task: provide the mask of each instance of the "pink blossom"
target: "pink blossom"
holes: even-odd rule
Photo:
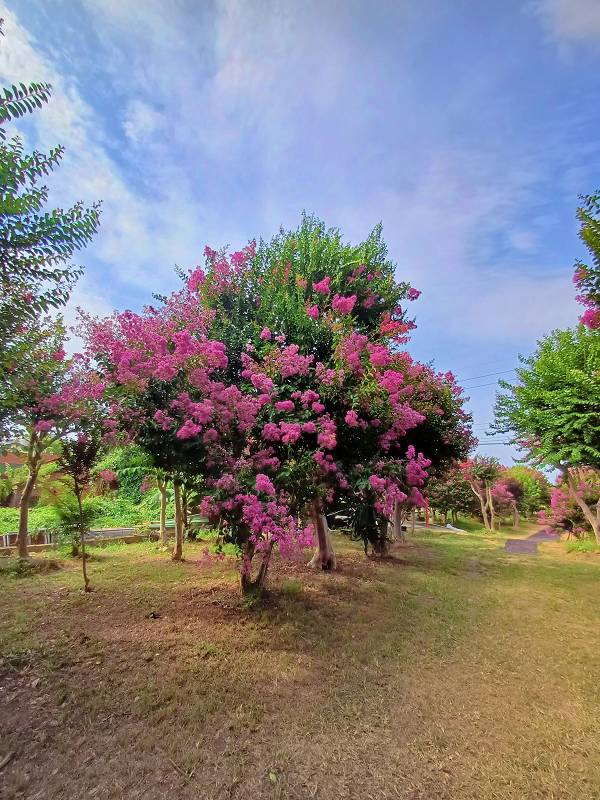
[[[200,286],[205,282],[206,276],[204,271],[199,267],[192,271],[187,281],[187,285],[188,289],[192,292],[196,292]]]
[[[202,430],[202,426],[195,423],[188,419],[184,423],[179,429],[176,434],[176,437],[181,440],[191,439],[197,436]]]
[[[267,341],[271,340],[272,336],[272,334],[269,328],[265,327],[264,327],[260,333],[260,337],[263,341]]]
[[[351,427],[358,427],[360,423],[359,418],[355,410],[349,410],[345,416],[345,422]]]
[[[596,329],[600,328],[600,308],[588,308],[583,314],[580,318],[580,322],[585,326],[590,329]]]
[[[169,430],[173,422],[173,418],[168,415],[163,411],[159,409],[154,413],[153,418],[161,428],[163,431]]]
[[[313,284],[313,289],[316,293],[326,295],[330,293],[331,287],[331,280],[330,276],[326,276],[319,282]]]
[[[103,469],[98,473],[99,477],[107,483],[112,483],[117,481],[117,474],[113,471],[109,469]]]
[[[40,433],[45,433],[52,429],[55,424],[55,420],[41,420],[35,424],[35,430]]]
[[[290,400],[282,400],[284,401],[279,401],[275,403],[275,409],[285,412],[291,412],[295,410],[295,404]]]
[[[376,491],[383,491],[386,487],[386,483],[385,479],[375,475],[371,475],[369,478],[369,482],[372,488]]]
[[[272,496],[276,494],[275,488],[268,476],[263,473],[259,473],[256,477],[255,484],[256,490]]]
[[[336,294],[333,299],[332,304],[332,309],[342,315],[346,315],[351,313],[357,300],[357,295],[343,296]]]
[[[369,344],[368,347],[371,364],[376,367],[385,367],[389,365],[391,361],[391,356],[390,352],[386,346],[377,344]]]
[[[412,287],[408,289],[407,298],[412,301],[413,301],[419,298],[422,292]]]
[[[282,436],[281,440],[285,444],[294,444],[300,438],[302,430],[300,424],[296,423],[288,423],[282,422],[279,426]]]
[[[312,305],[308,307],[307,306],[306,312],[309,317],[314,320],[318,319],[320,314],[319,309],[317,305]]]

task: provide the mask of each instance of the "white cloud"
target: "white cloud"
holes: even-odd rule
[[[600,41],[600,0],[537,0],[533,8],[543,19],[555,38],[563,42],[575,42],[589,40]]]
[[[138,145],[156,137],[164,126],[164,118],[162,114],[148,104],[138,99],[134,99],[129,105],[123,124],[123,128],[127,137],[133,144]]]
[[[30,118],[37,141],[31,143],[45,151],[59,142],[67,148],[62,164],[49,178],[52,203],[64,206],[82,198],[87,204],[99,199],[103,201],[101,230],[95,240],[78,258],[83,264],[98,259],[108,272],[107,283],[116,279],[145,290],[163,291],[176,261],[185,264],[201,251],[201,237],[196,234],[197,221],[203,217],[202,210],[190,195],[189,188],[178,173],[170,173],[170,165],[159,163],[156,169],[163,179],[151,180],[151,196],[143,185],[137,192],[111,154],[109,146],[115,144],[102,119],[82,96],[76,85],[60,67],[46,58],[31,35],[14,14],[0,3],[0,14],[5,20],[6,38],[0,46],[0,82],[28,80],[49,81],[53,86],[52,100]],[[156,113],[149,105],[132,103],[127,121],[132,138],[148,135],[159,123]],[[149,288],[148,273],[152,273],[152,284]]]

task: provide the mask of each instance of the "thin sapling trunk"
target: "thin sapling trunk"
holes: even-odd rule
[[[172,556],[172,560],[177,561],[182,561],[183,543],[183,530],[184,526],[181,493],[181,485],[178,481],[174,481],[175,520],[175,547]]]
[[[84,519],[81,495],[81,490],[77,482],[75,484],[75,492],[78,506],[79,516],[79,536],[81,555],[83,582],[84,580],[84,592],[90,592],[91,590],[87,573],[85,539],[86,528]]]

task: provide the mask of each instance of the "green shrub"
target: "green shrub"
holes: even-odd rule
[[[590,538],[583,539],[571,539],[566,541],[565,546],[567,553],[573,552],[588,553],[600,552],[600,548],[594,540]]]
[[[35,532],[42,529],[55,530],[59,522],[55,507],[41,505],[30,509],[29,514],[29,528],[30,532]],[[0,534],[12,533],[18,531],[19,521],[19,508],[0,508]]]

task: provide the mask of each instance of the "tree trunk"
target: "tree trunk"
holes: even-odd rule
[[[168,546],[168,538],[166,526],[166,512],[167,498],[166,481],[163,481],[157,478],[157,484],[160,494],[160,505],[159,528],[159,538],[160,542],[164,547]]]
[[[307,566],[314,568],[320,568],[325,571],[336,570],[336,560],[332,545],[326,518],[322,513],[318,503],[316,501],[311,504],[310,512],[311,517],[317,533],[318,545],[313,557]]]
[[[519,527],[520,523],[520,515],[517,507],[515,503],[512,510],[513,512],[513,528],[515,528]]]
[[[84,522],[80,489],[76,487],[75,491],[79,512],[79,530],[80,544],[82,568],[82,572],[84,584],[84,592],[89,592],[91,591],[89,583],[87,572],[85,542],[85,527]]]
[[[395,501],[393,515],[393,535],[395,540],[404,542],[406,541],[406,537],[402,528],[403,517],[401,504],[397,501]]]
[[[416,508],[413,506],[411,514],[411,535],[414,535],[415,531],[416,523]]]
[[[374,553],[381,557],[387,557],[389,554],[389,543],[387,534],[388,530],[388,518],[380,516],[376,522],[378,535],[372,543]],[[400,529],[402,526],[402,514],[400,520]]]
[[[490,524],[488,519],[487,508],[487,504],[485,499],[479,488],[472,484],[469,484],[471,489],[475,495],[478,499],[480,504],[484,527],[489,530],[490,528]]]
[[[579,506],[592,529],[595,537],[596,543],[600,546],[600,499],[596,506],[596,514],[593,513],[591,509],[582,497],[580,497],[576,489],[571,473],[567,471],[567,478],[569,490],[572,497]]]
[[[184,486],[181,493],[182,520],[183,538],[189,539],[189,520],[188,497],[187,490]]]
[[[265,584],[268,569],[273,548],[273,543],[271,540],[262,552],[262,556],[261,563],[256,577],[253,581],[251,574],[252,559],[256,549],[253,543],[248,542],[245,548],[244,555],[244,562],[241,573],[241,589],[244,596],[261,594]]]
[[[182,561],[183,541],[183,520],[181,496],[181,485],[178,481],[174,481],[175,518],[175,547],[172,556],[172,560],[177,561]]]
[[[28,519],[29,505],[37,478],[38,471],[37,467],[30,467],[29,476],[27,480],[20,499],[19,514],[19,526],[17,540],[17,547],[18,557],[24,559],[29,559],[28,540]]]
[[[487,504],[489,512],[490,526],[491,531],[496,531],[496,521],[495,512],[491,490],[491,485],[486,485]]]

